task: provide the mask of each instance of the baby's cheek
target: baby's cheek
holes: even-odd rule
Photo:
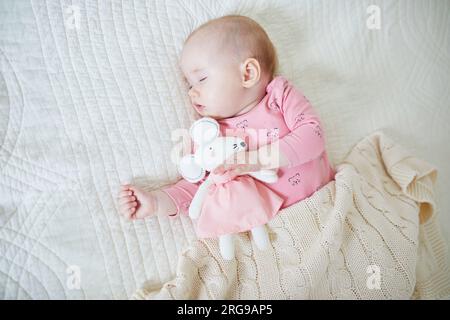
[[[231,95],[234,93],[234,90],[232,90],[229,84],[222,84],[224,85],[215,84],[213,90],[212,88],[211,92],[215,92],[214,97],[220,98],[222,104],[232,97]]]
[[[218,89],[214,87],[207,90],[207,95],[206,93],[207,101],[210,103],[216,104],[222,100],[222,95],[221,90],[216,90]]]

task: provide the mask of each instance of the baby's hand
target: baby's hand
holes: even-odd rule
[[[119,197],[118,197],[120,209],[120,214],[126,218],[131,220],[140,219],[150,216],[156,213],[157,209],[157,198],[150,192],[145,191],[135,186],[129,184],[121,185],[121,189],[119,192]]]
[[[261,170],[262,166],[258,160],[258,156],[257,152],[253,151],[242,151],[237,153],[236,153],[231,156],[225,162],[214,169],[213,173],[218,174],[222,174],[231,171],[236,175],[240,175]],[[256,163],[250,163],[250,161],[255,161],[256,159]]]

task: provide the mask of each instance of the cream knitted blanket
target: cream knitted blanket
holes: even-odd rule
[[[236,260],[228,263],[221,258],[216,240],[195,241],[179,256],[176,278],[160,287],[145,285],[134,294],[134,299],[376,299],[441,298],[450,296],[449,268],[447,262],[447,249],[442,239],[438,225],[433,190],[437,171],[427,163],[414,157],[381,132],[376,132],[359,143],[338,167],[335,181],[331,182],[309,198],[281,211],[269,224],[272,247],[262,252],[257,249],[246,232],[237,237]]]

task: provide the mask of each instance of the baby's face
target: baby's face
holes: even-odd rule
[[[232,117],[244,108],[244,89],[242,82],[239,63],[231,53],[222,51],[218,47],[217,42],[212,35],[199,34],[201,35],[194,35],[184,46],[181,57],[181,68],[189,86],[189,95],[192,105],[201,116],[207,116],[217,119]]]

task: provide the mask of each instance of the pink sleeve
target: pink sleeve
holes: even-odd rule
[[[184,215],[188,215],[188,209],[191,202],[201,182],[195,183],[191,183],[185,180],[186,179],[181,179],[176,183],[168,187],[160,189],[165,192],[172,199],[176,205],[177,209],[176,213],[169,216],[175,216],[180,213]]]
[[[289,162],[288,167],[294,167],[310,161],[320,156],[325,151],[325,142],[318,116],[313,109],[310,103],[304,95],[289,83],[286,79],[280,77],[274,80],[273,96],[283,115],[286,125],[292,131],[279,139],[280,147],[280,151],[285,155]]]
[[[173,200],[177,208],[177,212],[169,216],[175,217],[180,213],[184,215],[188,215],[189,206],[199,186],[204,180],[204,179],[197,183],[192,183],[182,178],[181,180],[174,184],[161,189],[163,191]],[[195,146],[193,141],[186,141],[182,142],[187,144],[184,146],[189,149],[185,150],[186,154],[195,152]]]

